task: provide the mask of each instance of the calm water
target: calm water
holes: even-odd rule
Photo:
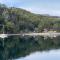
[[[53,39],[50,39],[50,38],[45,39],[44,41],[43,37],[29,38],[27,39],[25,38],[26,39],[24,43],[24,46],[25,46],[24,48],[26,47],[26,49],[24,51],[21,51],[23,55],[21,57],[13,60],[60,60],[60,37],[54,38]],[[28,46],[25,46],[26,44],[25,43],[26,43],[26,40],[28,40],[28,44],[27,44]],[[24,53],[25,53],[25,56],[24,56]],[[28,54],[27,52],[29,52]],[[56,48],[58,48],[56,49]],[[23,52],[25,52],[23,53]],[[32,40],[31,40],[32,39]],[[26,53],[27,53],[27,54]]]
[[[16,60],[60,60],[60,36],[53,38],[47,37],[45,40],[44,37],[40,36],[33,37],[31,36],[23,36],[25,37],[19,36],[12,36],[10,37],[3,39],[5,40],[0,39],[0,60],[10,60],[8,59],[13,60],[11,59]],[[4,42],[4,46],[3,44]]]
[[[32,54],[25,56],[27,57],[18,58],[20,59],[14,59],[17,60],[60,60],[60,50],[50,50],[52,51],[47,51],[41,52],[37,51],[39,52],[30,53]]]

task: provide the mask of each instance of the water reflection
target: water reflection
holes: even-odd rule
[[[50,50],[52,51],[40,52],[36,52],[29,55],[28,56],[17,59],[14,60],[60,60],[60,50]]]
[[[33,56],[32,57],[33,57],[34,55],[37,56],[37,55],[34,54],[37,54],[37,53],[39,54],[39,53],[42,54],[43,52],[42,51],[48,51],[53,49],[60,49],[60,37],[57,37],[52,39],[48,37],[47,39],[44,40],[44,37],[41,36],[32,37],[32,36],[24,36],[23,38],[22,36],[10,36],[10,37],[4,39],[4,46],[2,45],[3,40],[2,39],[0,39],[0,60],[7,60],[10,59],[11,60],[11,59],[16,59],[20,57],[22,60],[23,58],[21,58],[21,57],[24,57],[30,54],[30,53],[33,53],[33,54],[32,54]],[[40,51],[40,52],[37,52],[37,53],[33,53],[33,52]],[[37,57],[35,58],[37,60],[36,58],[39,58],[40,57],[40,55]],[[27,57],[23,59],[29,60],[29,59],[26,59]],[[34,58],[32,58],[32,60],[34,59]],[[40,53],[41,51],[42,53]],[[32,55],[29,56],[29,57]],[[41,55],[42,56],[42,55]]]

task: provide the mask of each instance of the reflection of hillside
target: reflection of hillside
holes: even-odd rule
[[[60,48],[60,38],[59,37],[57,37],[53,39],[48,38],[44,40],[44,38],[39,36],[36,36],[36,37],[29,37],[29,36],[22,37],[22,36],[21,37],[15,36],[16,37],[12,36],[7,38],[7,39],[6,38],[4,42],[5,42],[5,44],[4,47],[2,46],[2,39],[0,39],[0,47],[1,49],[0,49],[0,58],[1,60],[7,59],[8,60],[10,58],[11,59],[12,58],[22,57],[27,55],[30,54],[31,52],[34,52],[34,51],[43,51],[44,50],[56,49],[56,48]],[[5,52],[3,53],[3,52]],[[5,57],[4,57],[5,56]],[[4,58],[4,59],[3,59]]]

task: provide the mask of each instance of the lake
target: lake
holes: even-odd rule
[[[23,37],[24,38],[20,37],[21,38],[20,42],[20,57],[18,57],[12,60],[58,60],[56,59],[60,60],[60,37],[56,37],[51,39],[52,38],[47,37],[45,40],[44,37],[40,36],[34,37],[28,37],[30,36],[26,37],[27,36]]]
[[[52,60],[56,60],[60,58],[59,55],[60,57],[60,36],[51,38],[49,37],[48,36],[45,40],[43,36],[35,36],[37,37],[29,36],[23,36],[25,37],[21,36],[10,36],[8,37],[3,40],[2,39],[1,37],[0,42],[0,60],[50,60],[48,59]],[[4,41],[4,45],[3,43]]]
[[[32,53],[29,55],[28,55],[25,57],[19,58],[14,60],[60,60],[60,49],[57,50],[53,50],[40,52],[39,51]]]

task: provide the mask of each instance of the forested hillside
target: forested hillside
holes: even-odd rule
[[[60,18],[59,17],[49,16],[48,14],[48,16],[36,14],[30,12],[19,8],[12,7],[8,7],[3,4],[0,4],[0,24],[3,25],[4,23],[5,29],[5,33],[15,33],[28,32],[41,32],[45,29],[49,29],[48,30],[52,29],[53,30],[60,31]],[[2,32],[2,28],[0,29],[1,31],[0,32]]]

